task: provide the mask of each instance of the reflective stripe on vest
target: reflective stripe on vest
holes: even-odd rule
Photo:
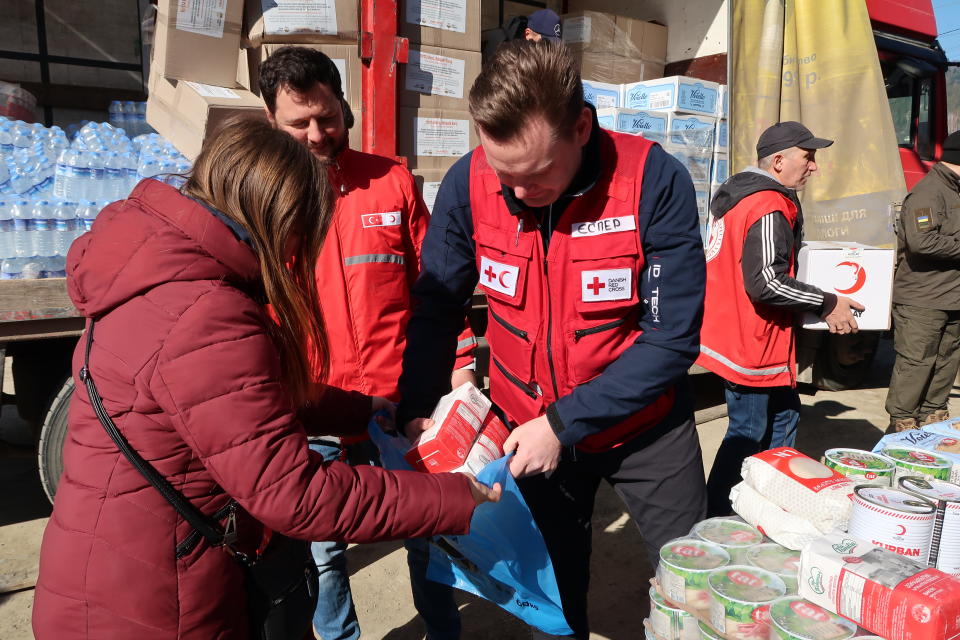
[[[387,263],[403,265],[405,262],[404,256],[395,254],[366,254],[362,255],[352,256],[344,258],[344,262],[345,266],[350,266],[359,264],[374,263]]]
[[[704,345],[701,344],[700,351],[704,354],[715,359],[722,364],[735,371],[743,375],[752,376],[769,376],[789,372],[789,366],[784,366],[762,369],[751,369],[737,364],[725,356]]]

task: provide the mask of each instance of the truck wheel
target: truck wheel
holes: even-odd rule
[[[63,469],[63,460],[62,451],[68,428],[68,412],[71,398],[74,392],[74,379],[69,377],[53,400],[41,430],[38,451],[39,469],[42,485],[52,504]]]

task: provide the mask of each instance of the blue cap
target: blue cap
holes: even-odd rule
[[[558,14],[549,9],[542,9],[535,12],[528,17],[527,23],[527,27],[533,31],[550,40],[557,42],[561,41],[561,22]]]

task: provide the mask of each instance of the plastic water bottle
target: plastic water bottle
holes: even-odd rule
[[[15,148],[25,148],[32,145],[32,137],[28,127],[15,127],[13,131],[12,143]]]
[[[61,200],[52,204],[51,217],[53,228],[53,247],[54,255],[64,257],[66,256],[71,245],[77,236],[77,203]],[[0,224],[2,224],[2,211],[0,211]]]
[[[82,233],[90,231],[95,220],[100,210],[96,203],[90,200],[84,200],[78,203],[77,214],[78,231]]]
[[[22,269],[23,260],[18,258],[5,258],[0,263],[0,280],[14,280],[23,278]]]
[[[10,174],[5,162],[4,163],[2,157],[0,157],[0,195],[5,194],[12,193],[12,187],[10,183]]]
[[[138,172],[138,159],[133,153],[123,154],[124,167],[126,179],[125,191],[127,196],[131,193],[138,183],[140,178]]]
[[[34,175],[31,165],[22,166],[15,166],[10,176],[10,184],[14,193],[21,194],[28,194],[32,188],[34,183]]]
[[[54,223],[52,217],[52,206],[47,200],[36,200],[31,209],[32,225],[33,255],[43,258],[55,255],[53,231]]]
[[[41,273],[40,277],[45,278],[61,278],[66,277],[66,259],[62,256],[53,256],[45,258],[41,261]]]
[[[125,191],[126,181],[126,174],[123,157],[117,152],[114,151],[107,154],[104,165],[104,177],[105,191],[104,196],[112,201],[123,198],[129,193]]]
[[[104,198],[105,181],[104,155],[97,151],[92,151],[88,157],[88,164],[91,176],[89,179],[89,195],[90,199],[97,200]]]
[[[110,124],[117,127],[120,127],[121,109],[121,101],[114,100],[109,104],[108,111],[108,119]]]
[[[138,171],[142,179],[155,178],[160,172],[160,164],[155,158],[149,158],[140,163]]]
[[[14,149],[12,141],[13,140],[12,127],[9,123],[4,122],[0,124],[0,153],[5,154],[12,153]]]
[[[135,103],[136,111],[136,116],[134,132],[131,137],[145,133],[148,130],[148,126],[146,122],[146,102],[140,102]]]
[[[13,237],[13,222],[11,209],[12,205],[12,201],[0,200],[0,261],[14,256],[12,243]]]
[[[18,258],[28,258],[33,256],[33,222],[30,201],[23,199],[13,202],[11,209],[13,243],[12,241],[13,257]]]

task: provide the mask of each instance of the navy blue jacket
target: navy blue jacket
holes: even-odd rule
[[[637,413],[667,390],[681,382],[698,355],[705,283],[705,263],[693,185],[686,169],[658,145],[651,147],[645,167],[639,209],[639,227],[646,265],[639,280],[642,309],[638,321],[643,334],[600,375],[547,407],[548,420],[563,445],[570,446]],[[413,289],[415,307],[407,328],[407,342],[399,388],[402,399],[398,415],[399,423],[429,415],[440,396],[449,391],[449,373],[453,368],[457,336],[478,281],[469,188],[472,152],[461,158],[446,174],[439,189],[421,255],[421,273]],[[565,194],[552,207],[556,219],[571,200],[591,188],[602,170],[599,149],[599,127],[594,117],[594,132],[584,150],[580,171]],[[659,319],[655,323],[648,303],[655,290],[659,293]],[[505,186],[503,195],[511,211],[522,205]],[[660,266],[659,278],[654,278],[649,266],[654,257]],[[690,403],[687,394],[678,394],[678,401]],[[543,223],[541,229],[555,229],[556,225]],[[533,212],[546,215],[547,207]]]

